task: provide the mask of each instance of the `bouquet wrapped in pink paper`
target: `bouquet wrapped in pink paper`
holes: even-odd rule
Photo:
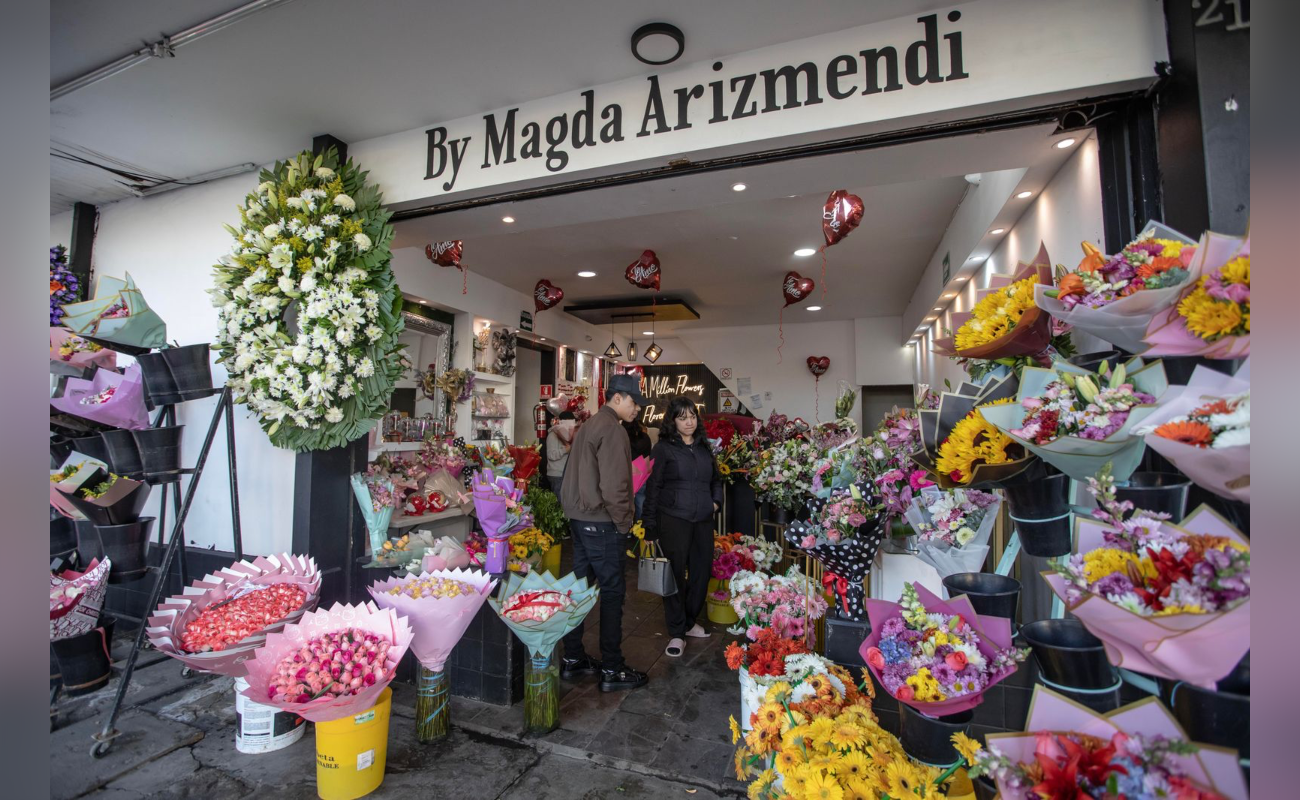
[[[433,572],[442,570],[467,568],[470,564],[470,557],[464,546],[451,536],[443,536],[422,556],[422,572]]]
[[[1186,387],[1172,387],[1172,398],[1147,418],[1137,432],[1143,435],[1147,445],[1168,460],[1198,485],[1218,495],[1250,504],[1250,363],[1248,359],[1232,377],[1200,365],[1195,368]]]
[[[414,577],[392,578],[372,584],[367,590],[380,608],[392,609],[406,617],[413,631],[411,648],[422,668],[419,676],[417,700],[417,733],[420,741],[430,741],[446,736],[449,721],[448,682],[444,667],[446,660],[496,585],[496,581],[480,571],[455,569],[426,572]]]
[[[481,527],[488,540],[486,568],[489,573],[502,574],[506,569],[508,553],[508,540],[510,535],[531,525],[532,519],[529,509],[522,502],[524,492],[508,477],[495,475],[491,469],[484,469],[473,475],[472,492],[476,513]]]
[[[55,365],[64,365],[76,369],[95,367],[111,371],[116,369],[116,352],[72,333],[65,328],[50,328],[50,361]]]
[[[974,776],[987,775],[994,779],[1003,800],[1039,800],[1043,798],[1129,798],[1133,800],[1162,797],[1188,800],[1247,800],[1249,794],[1236,751],[1191,743],[1172,715],[1153,696],[1103,715],[1040,686],[1035,686],[1025,733],[988,734],[986,749],[959,734],[956,738]]]
[[[1200,356],[1216,359],[1235,359],[1248,356],[1250,351],[1250,239],[1228,236],[1207,232],[1202,238],[1192,265],[1193,279],[1186,284],[1171,307],[1155,315],[1145,330],[1144,342],[1150,346],[1145,355],[1178,356]]]
[[[68,378],[63,396],[50,399],[50,404],[58,411],[116,427],[135,430],[141,430],[149,427],[143,385],[139,366],[132,363],[123,374],[103,369],[97,370],[92,380]]]
[[[1115,666],[1213,689],[1217,681],[1228,675],[1250,648],[1250,550],[1245,537],[1204,505],[1176,527],[1167,522],[1164,515],[1139,511],[1128,517],[1133,504],[1116,500],[1113,478],[1105,471],[1099,478],[1090,480],[1090,488],[1100,504],[1092,520],[1076,519],[1076,554],[1042,576],[1084,626],[1104,643],[1109,659]]]
[[[313,559],[304,556],[281,554],[242,561],[195,581],[180,594],[165,599],[147,620],[146,636],[155,648],[195,670],[239,677],[245,674],[245,664],[266,641],[268,634],[282,630],[285,625],[299,621],[305,613],[315,608],[319,598],[321,577]]]
[[[652,472],[654,464],[654,459],[640,456],[632,461],[633,491],[634,494],[640,491],[648,480]]]
[[[286,625],[283,631],[268,634],[266,642],[245,665],[249,687],[242,693],[251,700],[299,715],[313,722],[330,722],[372,707],[393,678],[398,663],[410,645],[414,634],[407,620],[392,609],[380,609],[371,602],[355,606],[338,603],[328,610],[305,613],[299,623]]]
[[[906,584],[899,603],[873,599],[865,601],[872,631],[859,649],[871,673],[892,696],[931,718],[953,714],[977,707],[987,689],[1016,671],[1029,652],[1012,646],[1010,619],[977,614],[965,595],[945,601],[918,584]]]
[[[50,576],[50,638],[52,642],[84,634],[97,626],[107,587],[107,578],[112,565],[108,559],[101,560],[93,560],[84,572],[68,570]]]

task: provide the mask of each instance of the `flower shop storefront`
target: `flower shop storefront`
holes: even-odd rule
[[[1249,237],[1181,227],[1133,177],[1155,166],[1154,100],[1167,51],[1161,9],[1111,1],[1099,8],[989,0],[828,33],[352,143],[328,135],[258,172],[205,188],[226,228],[205,299],[146,268],[126,274],[107,207],[95,282],[51,250],[51,649],[56,698],[121,687],[97,726],[93,757],[110,759],[131,676],[145,642],[193,675],[233,677],[240,715],[263,714],[283,736],[238,729],[238,759],[315,746],[321,797],[364,796],[385,780],[384,748],[437,744],[460,729],[558,752],[603,756],[715,790],[764,797],[1098,796],[1152,785],[1244,799],[1249,763]],[[678,647],[649,574],[676,566],[656,557],[641,504],[673,398],[692,402],[720,484],[707,577],[679,570],[679,592],[708,581],[697,624]],[[607,403],[611,378],[632,374],[645,402],[630,430],[628,476],[637,511],[618,572],[574,569],[584,555],[557,491]],[[595,654],[613,603],[622,615],[622,654],[650,683],[611,697],[607,676],[562,661],[561,640],[575,629]],[[127,663],[84,665],[114,628],[130,645]],[[863,390],[901,388],[912,402],[881,414]],[[1040,30],[1071,30],[1081,61],[1042,41]],[[210,299],[201,327],[182,310]]]

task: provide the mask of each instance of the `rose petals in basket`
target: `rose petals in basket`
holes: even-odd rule
[[[412,643],[413,632],[407,620],[392,609],[380,609],[371,602],[354,606],[337,603],[330,610],[306,612],[298,623],[286,625],[283,631],[268,633],[265,645],[255,651],[255,656],[245,663],[249,688],[241,693],[255,702],[299,715],[312,722],[328,722],[361,712],[373,706],[393,678],[398,663]],[[384,677],[350,695],[335,696],[328,693],[306,702],[285,701],[280,695],[271,698],[268,694],[282,660],[304,647],[312,640],[325,634],[341,632],[348,629],[358,629],[381,637],[390,643],[386,656]]]
[[[448,657],[496,585],[496,581],[481,571],[456,569],[424,572],[418,576],[391,578],[373,584],[367,589],[379,608],[391,608],[406,617],[414,633],[411,649],[422,666],[434,672],[442,672]],[[412,597],[402,594],[388,594],[395,587],[432,578],[442,578],[468,584],[475,589],[475,593],[446,597]]]
[[[146,633],[151,644],[160,651],[177,659],[192,669],[237,677],[244,676],[245,664],[265,642],[267,635],[297,621],[307,612],[315,608],[319,598],[321,576],[313,559],[303,556],[282,554],[236,563],[193,583],[181,593],[165,600],[148,619]],[[187,652],[182,645],[187,626],[212,606],[230,601],[258,588],[288,582],[302,588],[306,595],[302,607],[263,629],[219,651]]]

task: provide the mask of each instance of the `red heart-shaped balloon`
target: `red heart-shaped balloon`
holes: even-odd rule
[[[860,224],[865,210],[861,198],[844,190],[836,190],[830,194],[824,206],[822,223],[826,246],[834,245],[844,238]]]
[[[812,374],[819,377],[827,372],[830,365],[830,358],[825,356],[820,357],[812,356],[807,357],[807,366]]]
[[[461,267],[460,260],[462,255],[463,245],[462,240],[452,240],[433,243],[426,245],[425,252],[427,258],[437,265],[445,267]]]
[[[791,271],[785,275],[782,286],[782,292],[785,298],[785,305],[787,306],[801,301],[810,295],[814,289],[815,285],[813,279],[801,277],[797,272]]]
[[[654,250],[645,250],[638,260],[629,265],[625,271],[626,279],[631,283],[639,288],[660,290],[661,268]]]
[[[564,292],[562,288],[555,286],[547,279],[537,281],[534,292],[535,307],[537,312],[549,309],[553,307],[563,300]]]

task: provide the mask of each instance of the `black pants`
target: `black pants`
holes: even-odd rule
[[[624,561],[627,548],[625,537],[619,533],[613,523],[571,520],[574,572],[579,577],[585,577],[599,586],[599,638],[603,668],[616,670],[624,665],[621,649],[623,607],[625,595]],[[565,657],[578,658],[584,654],[583,635],[584,625],[581,623],[563,638]]]
[[[663,599],[666,622],[670,638],[681,638],[694,624],[705,604],[713,554],[713,518],[700,522],[690,522],[660,513],[658,525],[660,543],[671,565],[679,592]]]

